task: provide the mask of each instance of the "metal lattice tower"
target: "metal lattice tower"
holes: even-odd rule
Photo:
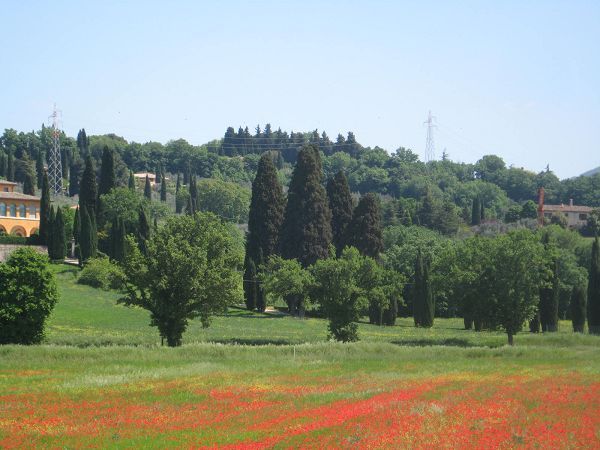
[[[433,130],[436,126],[434,122],[435,117],[432,115],[430,110],[428,114],[428,119],[423,123],[427,125],[427,135],[425,151],[425,162],[429,162],[435,159],[435,150],[434,141]]]
[[[56,110],[56,105],[54,105],[54,109],[52,114],[49,118],[51,121],[52,147],[48,159],[48,176],[50,192],[55,195],[62,195],[63,191],[62,186],[62,167],[60,145],[60,132],[59,121],[60,111]]]

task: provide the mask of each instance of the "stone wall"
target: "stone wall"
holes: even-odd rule
[[[0,244],[0,262],[6,261],[11,252],[21,247],[29,247],[42,254],[47,254],[47,248],[44,246],[28,246],[13,244]]]

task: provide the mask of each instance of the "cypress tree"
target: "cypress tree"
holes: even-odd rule
[[[46,238],[46,242],[48,254],[50,259],[52,259],[54,248],[53,241],[54,235],[54,231],[55,211],[53,206],[50,206],[49,214],[48,218],[47,227]]]
[[[81,225],[79,240],[79,257],[80,265],[83,265],[92,255],[93,250],[92,235],[93,230],[92,228],[91,217],[85,204],[82,204],[79,209],[80,213]]]
[[[106,146],[104,146],[102,157],[100,173],[100,179],[98,189],[98,198],[102,195],[107,194],[114,188],[116,187],[116,182],[113,151]]]
[[[420,225],[430,228],[433,228],[435,224],[436,210],[436,206],[434,198],[430,187],[428,186],[419,211],[419,217]]]
[[[144,191],[144,195],[147,199],[151,201],[152,199],[152,190],[148,175],[146,175]]]
[[[40,190],[42,187],[43,182],[44,164],[44,154],[42,150],[39,150],[37,155],[36,162],[37,186]]]
[[[69,173],[69,194],[71,197],[75,195],[79,194],[80,188],[80,180],[82,175],[82,171],[83,161],[80,159],[76,159],[74,158],[71,162]]]
[[[481,224],[481,201],[478,196],[472,199],[472,208],[471,225],[475,226]]]
[[[585,324],[586,316],[586,305],[587,301],[586,296],[586,291],[584,287],[580,285],[574,286],[571,295],[570,303],[573,331],[583,333]]]
[[[189,215],[194,215],[195,213],[194,201],[191,196],[188,196],[187,201],[186,210],[186,214]]]
[[[434,322],[435,310],[435,304],[430,277],[430,262],[428,259],[424,259],[423,266],[423,275],[422,279],[424,296],[424,303],[423,316],[421,326],[426,327],[432,327]]]
[[[79,188],[79,204],[80,208],[85,206],[88,215],[96,215],[96,204],[98,195],[98,191],[93,161],[90,155],[88,154],[85,160],[85,167],[82,176]]]
[[[175,200],[175,204],[176,214],[180,214],[182,211],[184,207],[183,200],[180,193],[181,189],[181,178],[179,172],[177,175],[176,187]]]
[[[138,244],[141,250],[145,255],[146,251],[146,243],[150,236],[150,226],[145,210],[141,207],[138,213]]]
[[[166,183],[166,179],[164,174],[162,174],[161,181],[160,199],[162,202],[166,202],[167,200],[167,194]]]
[[[329,257],[329,246],[332,240],[331,223],[331,214],[325,190],[321,184],[322,178],[321,160],[317,149],[312,145],[305,145],[298,154],[296,165],[293,172],[289,187],[287,204],[283,221],[281,239],[282,253],[285,258],[292,259],[296,257],[305,268],[320,259]]]
[[[598,237],[597,235],[592,246],[591,261],[588,280],[587,319],[589,332],[593,334],[600,334],[600,246]]]
[[[429,328],[433,326],[435,309],[435,305],[433,295],[431,284],[429,277],[429,261],[424,258],[420,250],[418,250],[415,268],[414,293],[413,308],[414,321],[416,326]]]
[[[14,174],[15,170],[14,163],[14,157],[12,151],[9,151],[8,154],[6,170],[6,179],[9,181],[14,181]]]
[[[540,290],[540,321],[543,332],[554,332],[558,331],[558,317],[559,295],[558,261],[556,259],[553,264],[552,287],[545,287]]]
[[[368,193],[362,197],[353,213],[352,220],[347,230],[348,234],[346,241],[349,245],[356,247],[362,255],[377,259],[383,250],[383,243],[381,223],[381,217],[378,199],[376,195],[372,193]]]
[[[129,190],[134,191],[136,190],[136,187],[134,174],[132,170],[130,170],[129,173],[128,186]]]
[[[3,150],[0,150],[0,177],[5,177],[6,173],[6,156]]]
[[[422,290],[423,268],[423,261],[422,254],[420,250],[418,250],[416,259],[415,264],[414,279],[413,292],[413,314],[414,322],[415,326],[419,327],[422,323],[423,312],[424,308],[423,301],[424,299]]]
[[[79,243],[80,236],[81,230],[81,222],[80,211],[79,207],[77,207],[75,213],[73,227],[73,237],[76,247]]]
[[[113,260],[120,262],[124,262],[125,250],[125,227],[123,219],[117,217],[113,219],[111,230],[110,239],[110,255]]]
[[[280,229],[283,221],[284,205],[283,189],[277,178],[277,173],[271,157],[268,153],[264,153],[259,161],[257,172],[252,185],[252,193],[249,213],[248,230],[246,249],[245,279],[249,280],[244,284],[246,303],[249,309],[257,308],[264,312],[264,294],[258,285],[256,279],[257,267],[271,256],[280,253],[279,238]]]
[[[54,220],[52,222],[52,233],[51,246],[50,259],[55,260],[64,260],[66,253],[66,242],[64,221],[62,212],[62,208],[58,207]]]
[[[47,172],[44,172],[42,180],[42,188],[40,204],[40,222],[39,235],[40,241],[42,245],[47,245],[48,235],[50,231],[49,223],[50,211],[50,200],[49,183],[48,179]]]
[[[339,171],[333,178],[328,181],[327,186],[327,193],[332,216],[331,229],[332,227],[332,238],[338,257],[346,244],[345,242],[347,229],[352,220],[353,208],[352,199],[347,179],[343,171]]]
[[[480,222],[483,222],[485,219],[485,209],[484,202],[482,198],[480,198]]]

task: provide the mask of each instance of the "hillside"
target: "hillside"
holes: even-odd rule
[[[595,175],[599,173],[600,173],[600,166],[596,168],[586,172],[581,175],[581,176],[585,176],[587,177]]]

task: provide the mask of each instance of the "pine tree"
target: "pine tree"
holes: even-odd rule
[[[346,235],[347,229],[352,220],[353,208],[352,198],[346,176],[343,171],[339,171],[333,178],[328,181],[327,186],[327,193],[332,216],[332,224],[331,222],[333,244],[334,244],[338,257],[346,244]]]
[[[264,311],[264,294],[257,284],[256,277],[257,267],[272,255],[279,254],[280,250],[279,241],[279,234],[283,220],[284,206],[283,189],[277,178],[277,173],[271,157],[268,153],[264,153],[259,162],[257,172],[252,185],[252,194],[249,213],[248,230],[246,249],[245,279],[249,281],[244,284],[247,307],[252,308],[257,308]]]
[[[288,259],[297,258],[305,268],[320,259],[326,259],[329,255],[329,246],[332,240],[331,225],[331,215],[325,190],[321,184],[322,173],[320,156],[317,149],[311,145],[305,145],[298,154],[296,165],[289,186],[287,204],[282,227],[281,242],[283,256]]]
[[[160,199],[162,202],[166,202],[168,200],[167,199],[166,178],[164,174],[164,172],[161,177],[161,184],[160,195]]]
[[[66,245],[65,226],[62,212],[62,208],[58,207],[54,220],[52,222],[52,229],[51,252],[49,251],[51,261],[52,260],[64,260],[66,255]]]
[[[471,225],[475,226],[481,224],[481,202],[478,196],[474,198],[473,197],[472,206]]]
[[[47,245],[48,237],[50,230],[49,224],[50,210],[50,200],[49,183],[48,179],[47,172],[44,172],[42,182],[42,188],[40,204],[40,220],[39,235],[40,241],[42,245]]]
[[[362,197],[353,213],[352,220],[347,230],[348,234],[346,241],[349,245],[353,246],[358,249],[361,254],[372,258],[377,259],[383,250],[383,243],[381,223],[381,217],[378,199],[376,195],[372,193],[368,193]]]
[[[113,151],[106,146],[104,146],[100,171],[100,177],[98,189],[98,198],[102,195],[107,194],[114,188],[116,187],[116,180],[114,162],[114,158]]]
[[[80,183],[79,202],[80,208],[85,205],[87,214],[96,216],[96,204],[98,195],[98,191],[93,161],[90,155],[88,154],[85,160],[85,166]]]
[[[587,295],[586,291],[584,287],[580,285],[574,286],[571,295],[570,303],[572,323],[574,332],[578,332],[583,333],[584,331],[586,316],[586,305],[587,301],[586,297]]]
[[[136,186],[134,174],[132,170],[130,170],[129,173],[128,186],[129,190],[134,191],[136,190]]]
[[[588,280],[587,319],[589,332],[593,334],[600,334],[600,245],[598,237],[597,235],[592,246],[591,261]]]
[[[150,182],[148,175],[146,175],[144,191],[144,195],[147,199],[151,201],[152,199],[152,190]]]

